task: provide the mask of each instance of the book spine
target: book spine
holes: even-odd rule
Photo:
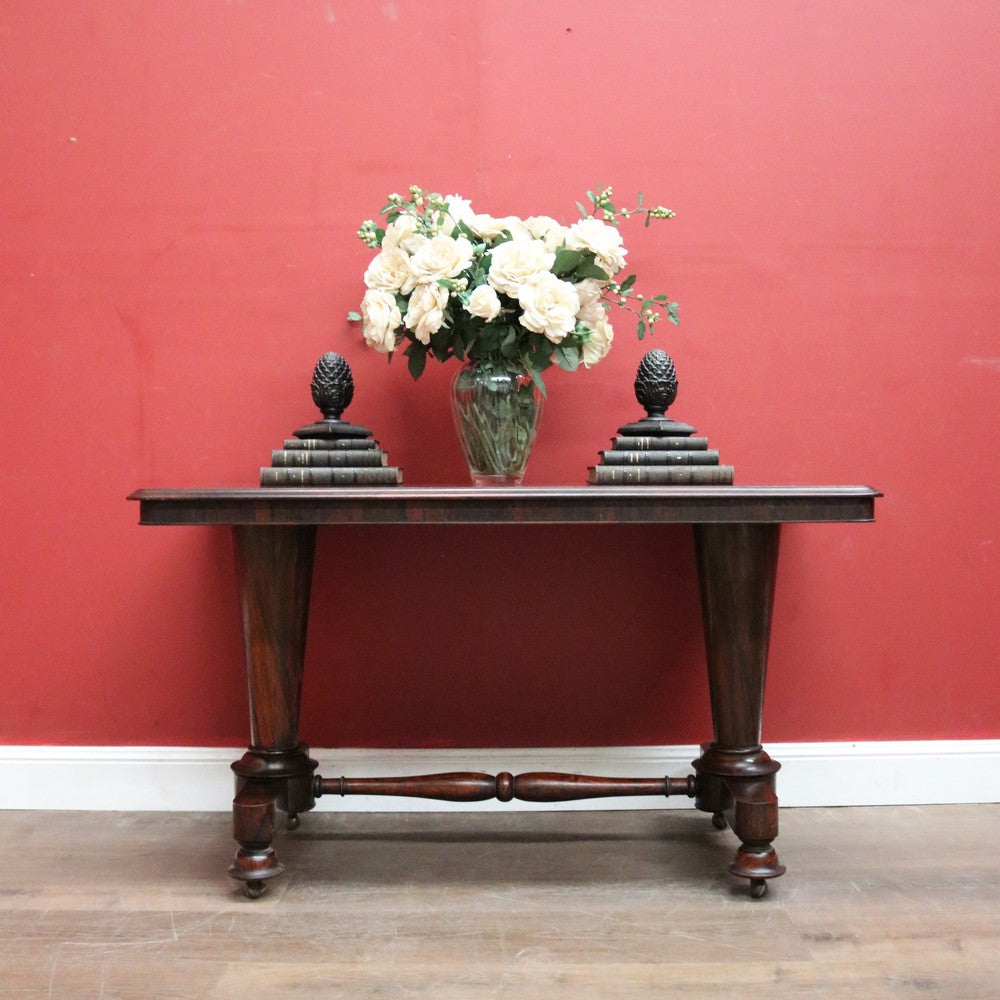
[[[352,450],[297,450],[273,450],[271,465],[277,467],[370,467],[386,466],[388,457],[379,450],[356,451]]]
[[[695,466],[643,466],[595,466],[588,469],[588,483],[596,485],[732,485],[734,477],[734,466],[701,467]]]
[[[266,467],[261,469],[261,486],[307,486],[398,485],[403,481],[400,469],[395,467],[360,468],[305,467],[299,468],[282,468]]]
[[[366,439],[285,439],[283,446],[284,450],[317,450],[322,451],[335,450],[360,450],[377,449],[378,443],[373,438]]]
[[[613,449],[618,450],[705,450],[708,446],[708,437],[689,437],[667,436],[663,437],[649,436],[618,436],[612,439]]]
[[[621,449],[600,452],[604,464],[620,466],[632,465],[639,466],[689,465],[712,466],[719,466],[719,452],[712,450],[665,451],[643,450],[626,451]]]

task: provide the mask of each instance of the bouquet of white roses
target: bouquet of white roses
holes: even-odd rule
[[[636,314],[640,340],[663,314],[677,324],[677,305],[662,294],[646,297],[634,291],[635,274],[617,282],[616,277],[625,266],[626,251],[617,225],[620,217],[669,218],[675,213],[661,206],[644,210],[641,193],[634,209],[616,209],[610,186],[588,193],[591,209],[577,203],[582,218],[567,226],[547,216],[499,217],[476,213],[467,198],[431,194],[413,185],[407,198],[393,193],[380,213],[386,218],[384,228],[368,219],[357,234],[369,247],[380,249],[365,271],[366,290],[359,313],[348,313],[349,320],[361,321],[366,344],[391,356],[404,342],[410,372],[415,379],[423,372],[428,355],[445,362],[450,357],[509,373],[527,373],[544,394],[541,373],[554,363],[568,371],[596,364],[607,354],[615,335],[608,314],[615,305]]]

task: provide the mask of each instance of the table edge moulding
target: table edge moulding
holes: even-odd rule
[[[333,488],[142,489],[127,497],[140,503],[140,523],[148,525],[418,523],[462,524],[555,523],[690,523],[729,522],[764,523],[873,521],[873,500],[882,494],[866,486],[650,486],[516,487],[368,487]]]
[[[445,801],[520,800],[551,802],[608,796],[686,795],[722,829],[731,825],[740,842],[729,872],[748,881],[753,897],[763,896],[769,880],[785,873],[772,844],[779,831],[775,776],[780,766],[761,746],[761,720],[781,524],[874,521],[874,500],[883,494],[867,486],[638,486],[429,488],[396,486],[385,488],[143,489],[132,493],[142,525],[227,525],[233,534],[249,690],[250,746],[235,764],[234,836],[239,846],[230,871],[253,899],[284,869],[273,851],[278,810],[291,830],[323,794],[374,794],[422,797]],[[317,527],[348,529],[353,525],[406,524],[690,524],[693,528],[714,733],[692,765],[694,774],[678,778],[627,778],[539,772],[526,774],[462,772],[407,777],[323,778],[298,733],[308,614]]]

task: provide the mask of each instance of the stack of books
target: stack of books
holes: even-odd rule
[[[647,412],[647,417],[620,427],[610,450],[600,451],[600,464],[588,468],[588,483],[598,485],[731,485],[734,480],[734,466],[720,464],[719,451],[709,449],[707,437],[696,436],[695,427],[666,418],[665,411],[676,397],[677,379],[672,360],[662,351],[649,351],[640,364],[635,385],[636,397]]]
[[[402,481],[401,469],[388,466],[388,456],[371,436],[364,438],[342,437],[304,437],[285,440],[282,449],[272,451],[271,466],[261,468],[261,486],[335,486],[358,485],[399,485]],[[362,430],[352,425],[347,425],[356,430]]]
[[[313,400],[323,413],[323,419],[294,431],[294,437],[284,441],[283,447],[272,452],[271,465],[260,469],[260,484],[264,487],[314,486],[319,487],[352,486],[394,486],[402,483],[402,471],[397,467],[389,466],[387,454],[382,450],[369,429],[343,421],[341,414],[353,397],[353,382],[349,367],[341,356],[329,351],[318,360],[311,385]]]

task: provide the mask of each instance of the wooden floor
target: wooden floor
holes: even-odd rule
[[[981,806],[785,810],[778,847],[789,871],[757,902],[724,871],[736,846],[732,832],[714,832],[708,817],[695,811],[309,815],[298,831],[280,836],[277,847],[289,870],[260,901],[246,901],[224,873],[232,851],[226,814],[0,812],[4,878],[0,887],[0,994],[5,1000],[86,998],[256,1000],[291,998],[428,998],[454,1000],[500,997],[589,1000],[646,997],[845,997],[1000,998],[1000,805]]]

